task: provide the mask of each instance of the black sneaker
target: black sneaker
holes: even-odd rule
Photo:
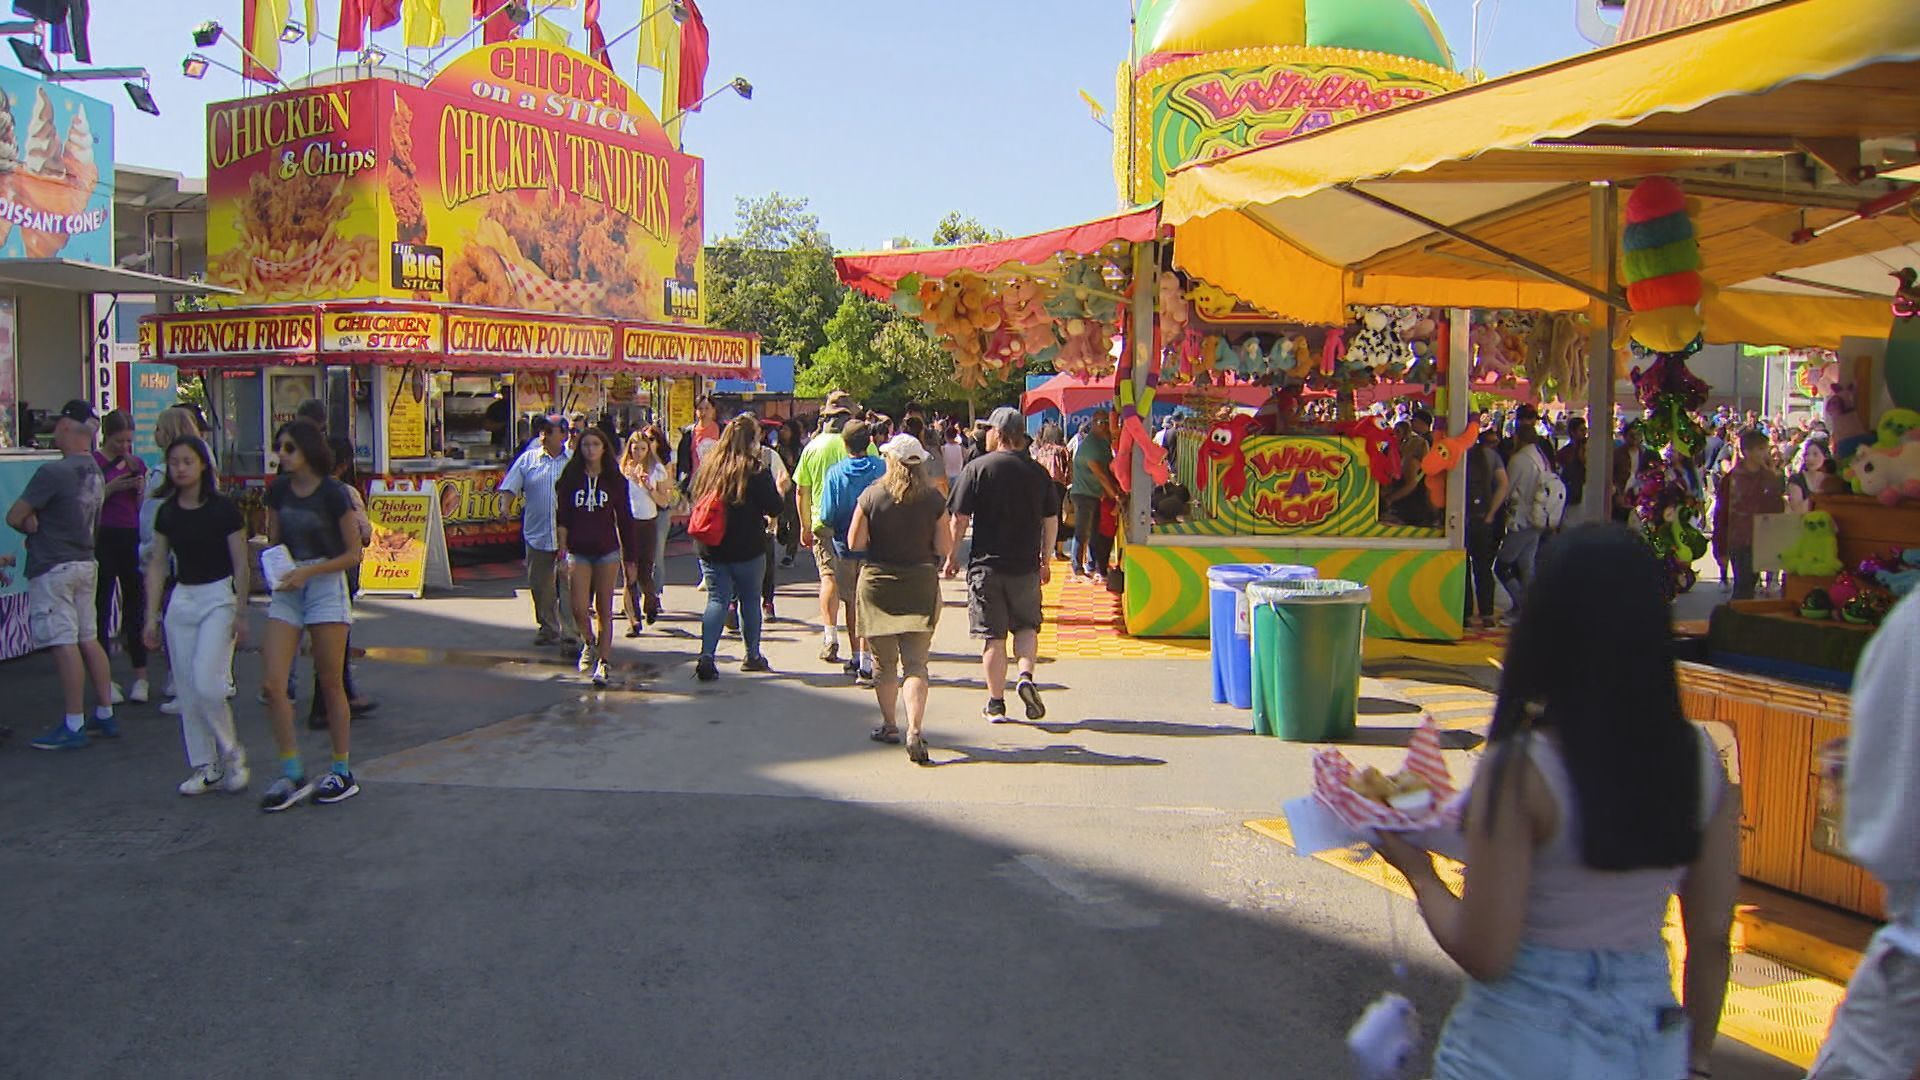
[[[697,679],[702,682],[709,682],[716,681],[720,676],[713,658],[703,657],[696,662],[695,674]]]
[[[1027,720],[1038,721],[1046,717],[1046,709],[1036,685],[1030,678],[1022,678],[1017,685],[1017,693],[1025,708]]]
[[[320,780],[314,790],[314,802],[321,804],[331,804],[341,802],[358,794],[360,790],[355,779],[350,773],[344,774],[330,770]]]
[[[1004,700],[990,700],[983,709],[981,717],[991,723],[1005,723],[1010,721],[1006,711],[1006,704]]]
[[[305,779],[294,781],[283,775],[275,779],[264,794],[260,804],[263,811],[271,813],[287,810],[306,800],[312,795],[314,788],[312,781]]]
[[[769,660],[763,656],[757,656],[746,659],[742,664],[742,671],[750,673],[766,673],[772,670]]]

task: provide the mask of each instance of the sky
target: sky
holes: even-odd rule
[[[708,239],[729,233],[736,199],[774,192],[806,199],[840,250],[872,249],[899,235],[925,242],[941,216],[956,210],[1017,236],[1109,214],[1117,208],[1110,134],[1095,123],[1077,93],[1083,88],[1111,107],[1118,69],[1128,50],[1129,0],[981,0],[965,5],[909,0],[701,0],[713,39],[709,88],[739,74],[754,84],[751,102],[726,94],[686,123],[685,148],[707,159]],[[239,0],[92,0],[92,40],[95,65],[148,67],[162,116],[135,113],[115,82],[94,84],[89,91],[116,105],[118,162],[204,176],[202,124],[205,103],[243,95],[238,76],[215,69],[200,83],[181,77],[180,62],[191,51],[190,28],[215,17],[237,32],[242,19]],[[1574,28],[1574,0],[1481,0],[1481,66],[1493,75],[1534,66],[1588,49]],[[1463,68],[1468,59],[1472,0],[1430,0]],[[658,0],[603,0],[603,25],[611,38]],[[306,46],[291,46],[283,76],[307,71]],[[659,79],[650,72],[635,85],[656,104]],[[331,30],[339,0],[320,0],[321,22]],[[208,54],[238,67],[235,47],[224,42]],[[375,38],[400,53],[397,27]],[[634,74],[625,42],[614,53]],[[332,57],[316,50],[312,64],[325,67]]]

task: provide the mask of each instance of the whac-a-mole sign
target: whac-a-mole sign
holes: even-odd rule
[[[1308,436],[1245,436],[1208,442],[1199,453],[1197,480],[1202,504],[1211,509],[1211,518],[1241,535],[1349,535],[1378,524],[1378,487],[1371,476],[1360,441],[1352,438]]]

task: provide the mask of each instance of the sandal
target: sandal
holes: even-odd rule
[[[923,766],[931,764],[927,744],[923,737],[909,738],[906,744],[906,752],[911,762]]]
[[[889,744],[899,744],[902,740],[898,727],[883,726],[874,729],[870,736],[872,741]]]

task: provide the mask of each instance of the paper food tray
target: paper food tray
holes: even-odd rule
[[[1341,823],[1363,834],[1370,830],[1409,832],[1458,827],[1462,809],[1440,748],[1440,732],[1429,715],[1414,732],[1403,768],[1425,780],[1433,796],[1429,808],[1411,813],[1380,804],[1354,791],[1346,781],[1360,769],[1339,750],[1321,749],[1313,758],[1314,775],[1312,797]]]
[[[294,569],[296,564],[287,546],[282,544],[269,547],[261,551],[261,567],[271,589],[278,590],[288,574]]]

